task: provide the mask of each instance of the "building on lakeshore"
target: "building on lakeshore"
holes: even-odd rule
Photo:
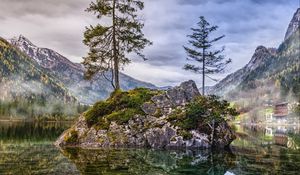
[[[282,102],[284,103],[279,103],[274,106],[274,113],[273,115],[274,121],[275,119],[277,123],[286,123],[288,118],[289,112],[288,102]]]

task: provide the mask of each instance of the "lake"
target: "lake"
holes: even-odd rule
[[[63,150],[57,148],[52,144],[60,134],[73,123],[67,122],[36,123],[34,122],[14,122],[0,121],[0,174],[97,174],[120,175],[134,174],[153,175],[167,175],[202,174],[219,175],[258,174],[298,174],[300,167],[300,152],[299,148],[300,144],[299,127],[295,126],[237,126],[236,128],[239,134],[239,138],[232,143],[232,149],[225,151],[193,150],[184,150],[180,151],[170,150],[132,149],[109,149],[87,150],[71,148]]]

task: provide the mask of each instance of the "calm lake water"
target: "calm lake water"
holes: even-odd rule
[[[140,149],[94,150],[70,149],[60,150],[53,146],[53,143],[60,134],[72,124],[70,123],[50,123],[16,122],[0,122],[0,174],[90,174],[127,175],[131,174],[135,175],[176,175],[207,174],[211,175],[268,174],[299,174],[300,170],[300,152],[299,148],[300,144],[299,128],[294,126],[288,127],[246,127],[236,126],[240,136],[233,144],[231,151],[226,151],[212,152],[207,150],[189,151],[171,151]]]

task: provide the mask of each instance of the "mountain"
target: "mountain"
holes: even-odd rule
[[[300,68],[299,70],[300,62],[300,18],[300,8],[299,8],[291,21],[287,30],[284,42],[276,49],[273,48],[269,49],[263,46],[259,46],[256,50],[249,63],[239,70],[229,75],[217,84],[211,88],[209,93],[223,96],[227,96],[229,95],[238,97],[238,93],[256,89],[270,89],[275,85],[281,87],[281,94],[286,95],[290,92],[296,93],[300,91]]]
[[[247,76],[253,72],[255,72],[258,67],[266,60],[273,57],[275,53],[273,48],[269,48],[269,49],[263,46],[258,46],[256,49],[254,54],[248,64],[247,64],[242,68],[226,77],[217,84],[209,89],[209,94],[223,95],[238,87],[241,83]]]
[[[60,101],[66,103],[72,102],[76,102],[76,100],[62,84],[49,74],[48,74],[46,70],[40,66],[38,64],[25,54],[5,40],[0,37],[0,90],[1,94],[0,99],[1,101],[8,100],[24,99],[32,101],[36,99],[43,102],[53,100]]]
[[[287,31],[285,35],[285,40],[289,38],[295,31],[296,33],[296,29],[297,31],[300,25],[300,8],[298,8],[293,17],[288,27]]]
[[[13,45],[17,47],[34,60],[36,61],[36,63],[45,69],[69,89],[72,95],[74,95],[81,103],[88,104],[92,104],[99,100],[107,98],[113,89],[109,81],[99,74],[94,77],[91,81],[84,80],[84,75],[85,69],[83,65],[71,62],[70,60],[58,53],[50,49],[44,48],[39,47],[35,45],[23,36],[19,36],[19,37],[11,39],[10,41]],[[127,90],[132,89],[138,87],[145,87],[153,89],[158,89],[155,85],[137,80],[122,73],[121,72],[120,77],[121,82],[120,82],[122,90]],[[107,73],[108,78],[110,73]]]

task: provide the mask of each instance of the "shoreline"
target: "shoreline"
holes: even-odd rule
[[[287,124],[281,123],[283,124],[279,123],[231,123],[229,124],[237,125],[248,126],[246,125],[251,126],[300,126],[300,123],[294,124]]]
[[[50,123],[65,122],[75,122],[76,120],[77,119],[69,120],[34,120],[18,119],[11,119],[13,120],[7,119],[0,119],[0,122],[8,122],[6,123],[13,122],[38,122],[42,123],[43,122]]]

